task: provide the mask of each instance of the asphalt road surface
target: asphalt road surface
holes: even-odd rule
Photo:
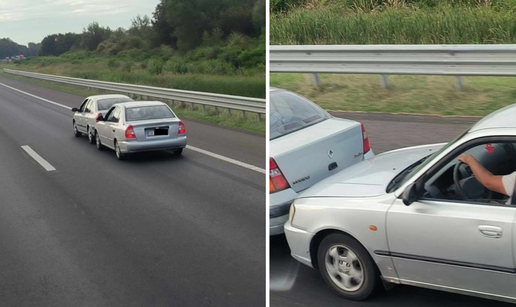
[[[355,302],[342,299],[331,292],[320,276],[319,272],[301,264],[291,258],[289,249],[284,235],[271,237],[270,252],[271,307],[300,307],[305,306],[316,307],[320,306],[329,307],[337,306],[342,307],[400,307],[461,306],[476,307],[484,306],[497,307],[513,305],[491,300],[407,286],[397,286],[389,291],[382,291],[372,299],[362,302]],[[373,148],[376,154],[402,147],[445,142],[452,140],[478,120],[474,118],[447,118],[420,116],[350,113],[333,113],[333,115],[362,122],[365,126]]]
[[[117,161],[113,151],[98,152],[94,145],[88,144],[86,137],[76,138],[72,136],[72,111],[3,86],[7,85],[48,100],[71,107],[78,107],[84,98],[0,77],[0,306],[265,306],[265,174],[187,148],[179,158],[167,152],[138,154],[126,161]],[[264,169],[265,165],[265,137],[258,135],[185,120],[190,145]],[[57,170],[48,171],[21,147],[28,146]]]

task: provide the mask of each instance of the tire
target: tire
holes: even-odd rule
[[[124,160],[126,157],[126,155],[122,153],[119,146],[115,140],[114,146],[115,148],[115,153],[118,160]]]
[[[319,270],[325,282],[336,294],[347,299],[354,300],[364,300],[372,296],[378,285],[380,280],[377,268],[373,260],[367,250],[357,241],[348,235],[335,233],[329,235],[323,239],[318,249],[318,262]]]
[[[96,144],[96,141],[95,136],[90,133],[90,129],[88,126],[87,130],[87,134],[89,143],[92,144]]]
[[[182,154],[183,150],[183,148],[179,148],[181,149],[177,149],[173,151],[174,156],[175,155],[179,155],[178,156]]]
[[[100,140],[100,137],[96,130],[95,133],[95,138],[97,150],[101,151],[103,150],[103,146]]]
[[[81,137],[82,135],[82,133],[78,130],[75,120],[73,123],[74,136],[77,137]]]

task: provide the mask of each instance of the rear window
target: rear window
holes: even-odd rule
[[[323,121],[331,117],[330,115],[321,108],[312,102],[300,96],[290,92],[282,91],[275,91],[271,93],[270,110],[270,138],[271,140],[304,128]]]
[[[133,102],[133,100],[129,98],[125,98],[122,97],[118,98],[110,98],[102,99],[97,101],[98,106],[98,110],[101,111],[107,110],[111,108],[114,104],[119,103],[129,102]]]
[[[172,112],[168,107],[164,105],[158,106],[152,106],[138,107],[126,108],[126,121],[134,121],[149,120],[158,119],[175,118],[175,116]]]

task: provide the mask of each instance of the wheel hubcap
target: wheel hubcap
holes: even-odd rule
[[[325,257],[325,264],[326,270],[333,283],[344,291],[351,292],[359,290],[362,286],[364,282],[364,275],[362,263],[356,254],[348,247],[340,244],[331,246],[327,251]]]
[[[96,135],[96,144],[99,149],[100,147],[100,140],[98,135]]]

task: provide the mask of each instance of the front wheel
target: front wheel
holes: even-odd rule
[[[73,127],[74,135],[75,137],[79,137],[83,134],[78,130],[77,125],[75,121],[73,123]]]
[[[181,155],[183,151],[183,148],[179,148],[181,149],[177,149],[173,151],[173,154],[176,155]]]
[[[347,235],[341,234],[332,234],[323,239],[318,250],[318,261],[319,269],[324,280],[331,289],[340,296],[352,300],[364,300],[371,296],[376,288],[379,280],[379,274],[375,265],[371,257],[367,251],[359,242]]]

